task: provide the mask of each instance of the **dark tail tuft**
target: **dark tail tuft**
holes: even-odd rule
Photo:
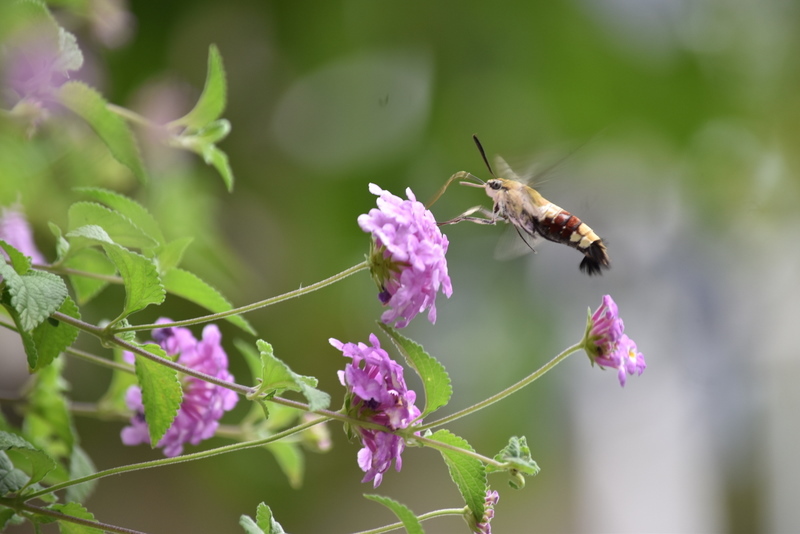
[[[602,269],[609,269],[610,267],[609,260],[606,249],[601,240],[593,242],[584,252],[585,256],[581,262],[579,267],[581,272],[585,272],[589,276],[602,274]]]

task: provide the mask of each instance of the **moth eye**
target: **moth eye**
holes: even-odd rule
[[[492,189],[497,190],[501,189],[502,186],[500,182],[498,181],[492,180],[488,182],[489,187]]]

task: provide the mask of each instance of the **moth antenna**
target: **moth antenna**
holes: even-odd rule
[[[473,139],[488,169],[491,176],[496,178],[496,176],[492,169],[485,152],[476,134],[473,134]]]

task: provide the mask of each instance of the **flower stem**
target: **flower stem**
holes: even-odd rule
[[[157,328],[180,327],[205,323],[235,315],[239,315],[307,294],[332,284],[369,267],[368,263],[364,261],[342,272],[309,286],[300,288],[286,293],[234,309],[186,320],[165,323],[138,325],[113,329],[114,333],[133,331],[151,330]]]
[[[442,509],[433,511],[417,516],[418,521],[423,521],[437,517],[440,517],[450,515],[454,515],[463,516],[464,512],[464,508],[452,508],[448,509]],[[401,528],[404,526],[402,522],[399,522],[377,528],[358,532],[354,534],[380,534]]]
[[[57,491],[83,483],[113,475],[180,463],[207,458],[223,454],[262,446],[280,440],[323,422],[327,421],[328,417],[321,417],[296,426],[263,439],[233,444],[195,453],[134,464],[122,466],[101,471],[82,477],[60,483],[25,496],[27,501]]]
[[[509,396],[535,381],[546,373],[571,354],[582,349],[585,341],[581,340],[582,341],[564,350],[536,371],[515,384],[480,402],[472,406],[437,420],[413,428],[416,430],[423,430],[437,427],[478,411]]]
[[[49,517],[59,521],[72,523],[107,532],[122,534],[145,534],[143,532],[96,521],[89,520],[65,514],[46,508],[24,504],[16,505],[9,503],[8,506],[14,509],[18,512],[26,512],[26,514],[32,514]],[[5,501],[5,499],[0,499],[0,501]]]

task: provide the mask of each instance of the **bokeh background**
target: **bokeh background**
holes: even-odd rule
[[[594,368],[578,353],[527,390],[449,428],[491,456],[513,435],[525,435],[542,470],[521,492],[510,489],[502,476],[490,479],[502,495],[493,524],[495,532],[669,533],[790,532],[800,529],[797,409],[800,405],[797,329],[800,288],[798,145],[800,138],[800,5],[796,2],[749,2],[741,0],[582,0],[542,2],[208,1],[65,1],[51,3],[61,23],[76,34],[87,61],[79,74],[113,102],[157,120],[175,119],[191,107],[204,80],[208,45],[218,44],[228,74],[228,117],[234,129],[223,143],[237,180],[232,195],[197,157],[153,144],[139,131],[152,182],[144,189],[78,126],[43,126],[30,143],[0,146],[2,205],[19,199],[35,226],[37,241],[48,257],[54,257],[47,221],[64,225],[75,185],[102,185],[145,201],[172,236],[195,236],[186,264],[240,305],[316,282],[361,261],[369,245],[355,218],[375,205],[368,182],[400,194],[409,186],[424,201],[456,170],[488,177],[470,136],[478,132],[489,154],[501,153],[512,165],[550,167],[537,186],[546,197],[580,216],[607,240],[614,268],[598,279],[579,274],[576,251],[545,242],[536,254],[501,263],[493,255],[504,229],[466,224],[446,228],[454,296],[439,299],[435,326],[418,317],[404,332],[445,364],[456,391],[444,414],[461,409],[513,383],[580,338],[588,307],[596,308],[603,294],[611,294],[649,366],[621,389],[614,374]],[[239,532],[238,519],[264,500],[289,532],[353,532],[393,521],[390,512],[360,496],[374,490],[360,482],[356,451],[336,425],[331,425],[334,447],[328,454],[308,454],[303,488],[292,490],[267,450],[252,450],[215,459],[105,479],[87,505],[98,519],[148,532]],[[248,318],[296,372],[317,376],[337,407],[343,398],[335,373],[346,363],[326,340],[365,341],[381,311],[369,274],[362,273],[310,296],[252,313]],[[389,472],[377,492],[403,502],[418,513],[460,505],[460,498],[436,452],[413,448],[405,452],[402,473]],[[119,444],[120,423],[77,418],[83,445],[101,469],[160,456],[160,452]],[[110,373],[71,359],[67,371],[74,400],[91,403],[104,392]],[[487,199],[480,190],[454,187],[432,209],[443,220]],[[14,398],[26,378],[23,360],[5,340],[2,397]],[[188,318],[202,311],[173,298],[133,319]],[[115,316],[121,293],[112,287],[83,314],[93,322]],[[247,371],[230,341],[242,333],[222,324],[235,376],[247,383]],[[450,517],[425,523],[428,532],[466,532],[464,523]],[[247,410],[243,403],[226,421],[232,423]],[[83,338],[86,350],[103,349]]]

